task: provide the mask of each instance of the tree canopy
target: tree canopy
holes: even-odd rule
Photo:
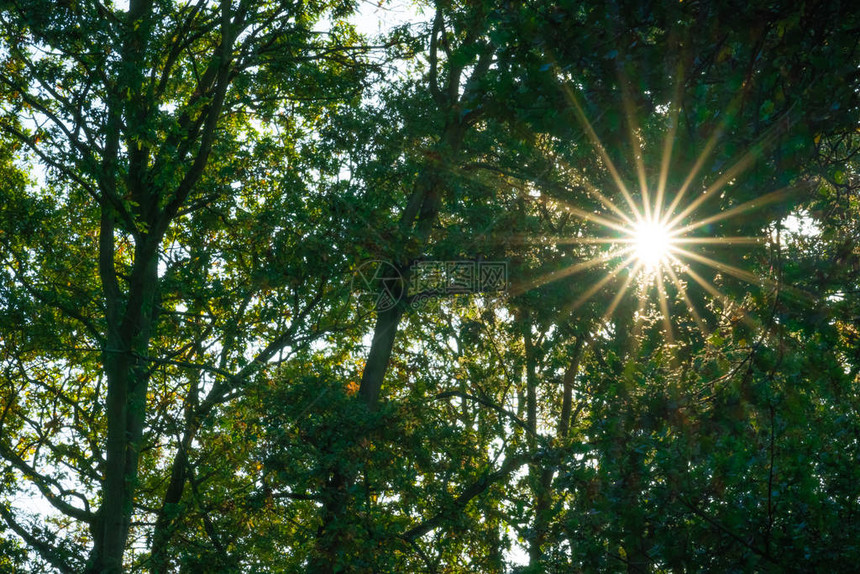
[[[97,574],[192,572],[523,572],[852,571],[860,554],[860,189],[860,11],[849,2],[446,1],[406,3],[130,0],[123,2],[0,0],[0,520],[0,571]],[[368,22],[388,11],[406,11],[405,22],[362,34]]]

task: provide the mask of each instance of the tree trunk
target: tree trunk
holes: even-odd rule
[[[529,562],[532,567],[538,567],[542,561],[542,552],[541,547],[545,539],[545,530],[548,523],[547,515],[550,503],[549,494],[549,487],[553,475],[551,469],[542,466],[540,460],[534,460],[529,466],[530,481],[535,497],[533,530],[529,540]],[[537,366],[538,358],[533,339],[531,315],[527,310],[521,318],[525,351],[526,366],[525,370],[526,378],[526,404],[527,424],[531,432],[527,439],[530,452],[535,453],[537,432]]]
[[[556,469],[550,466],[542,466],[538,458],[530,469],[535,490],[534,523],[534,533],[529,545],[529,556],[531,568],[541,568],[544,557],[542,548],[547,540],[552,517],[552,484]],[[570,362],[563,375],[563,392],[561,412],[557,427],[557,439],[563,440],[567,438],[575,416],[572,406],[573,400],[572,394],[574,380],[579,367],[585,337],[579,336],[577,340],[571,356]],[[528,357],[534,353],[529,332],[526,337],[527,342],[526,347],[527,363],[535,362]],[[531,378],[537,379],[533,368],[529,368],[528,372]],[[536,380],[529,387],[536,387]]]
[[[172,514],[174,506],[181,502],[187,477],[188,449],[194,436],[197,426],[191,428],[187,428],[171,466],[171,475],[154,528],[152,542],[150,550],[150,573],[155,574],[167,574],[169,570],[168,546],[173,534],[174,518]]]
[[[141,358],[147,355],[153,325],[156,319],[157,275],[157,241],[151,237],[143,239],[135,250],[135,258],[129,282],[128,294],[124,309],[113,266],[114,249],[112,220],[110,215],[104,215],[100,245],[100,264],[107,304],[108,332],[103,356],[107,385],[106,415],[107,419],[106,464],[103,485],[103,501],[99,511],[93,547],[88,565],[88,572],[104,574],[117,574],[123,571],[122,562],[133,513],[133,499],[137,481],[139,458],[145,422],[146,400],[149,378],[147,365],[141,363]]]
[[[460,113],[459,101],[466,97],[472,98],[471,90],[478,85],[478,79],[486,73],[491,63],[491,50],[486,48],[479,52],[476,65],[461,96],[460,91],[464,66],[460,63],[448,67],[444,91],[439,84],[436,47],[443,28],[443,14],[441,5],[437,5],[436,17],[431,38],[431,57],[429,75],[429,91],[439,109],[447,115],[438,145],[427,153],[428,160],[415,182],[412,194],[400,219],[400,240],[407,248],[393,256],[402,276],[401,296],[393,308],[378,312],[374,333],[358,392],[358,399],[371,411],[376,409],[406,303],[410,262],[420,255],[428,243],[432,227],[438,220],[443,194],[447,186],[447,175],[456,164],[469,124],[464,121],[464,114]],[[346,516],[350,502],[348,493],[357,471],[344,475],[340,469],[335,469],[330,476],[323,494],[322,522],[317,534],[313,572],[334,573],[337,567],[337,548],[346,548],[347,541],[343,539],[340,529],[335,527],[336,521]],[[480,32],[479,27],[467,41],[470,49],[476,45]],[[474,26],[483,26],[482,19],[475,19]]]
[[[398,254],[395,262],[401,271],[402,281],[399,287],[399,300],[392,308],[378,312],[373,337],[358,392],[358,399],[372,412],[377,406],[401,319],[407,303],[407,288],[409,277],[408,263],[420,254],[427,242],[433,225],[438,219],[445,183],[444,171],[453,163],[453,159],[460,147],[465,130],[458,122],[447,124],[444,131],[443,148],[439,153],[440,159],[428,165],[416,182],[413,193],[400,221],[404,244],[415,246],[410,249]],[[348,544],[337,524],[337,520],[345,520],[349,513],[349,491],[355,476],[345,474],[339,469],[335,469],[330,475],[323,494],[322,522],[317,533],[312,572],[335,573],[338,561],[337,551]]]

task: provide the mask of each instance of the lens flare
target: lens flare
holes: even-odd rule
[[[629,78],[619,77],[628,127],[632,160],[627,167],[616,166],[612,158],[618,155],[609,153],[586,114],[586,109],[566,75],[559,73],[559,86],[608,177],[598,183],[583,175],[581,170],[554,155],[561,169],[584,190],[592,206],[588,208],[555,195],[543,197],[544,205],[550,205],[583,223],[574,234],[536,237],[526,233],[512,239],[526,244],[551,242],[559,246],[582,245],[582,256],[560,269],[551,264],[535,275],[513,283],[510,292],[516,296],[543,285],[585,271],[597,280],[573,291],[571,301],[561,312],[571,314],[600,293],[612,297],[600,323],[608,323],[627,295],[637,293],[640,300],[634,319],[650,312],[651,297],[657,297],[656,315],[661,315],[666,342],[670,347],[674,345],[673,322],[685,307],[703,335],[710,330],[696,304],[708,309],[708,301],[695,302],[699,287],[717,302],[728,298],[700,273],[729,276],[757,287],[785,290],[786,286],[774,280],[720,261],[715,249],[767,243],[764,237],[731,236],[711,231],[713,224],[746,214],[808,189],[815,182],[799,182],[740,203],[732,203],[727,195],[734,180],[751,167],[792,123],[787,119],[772,126],[744,152],[723,167],[721,162],[709,172],[706,168],[728,124],[743,101],[744,92],[733,100],[695,158],[691,167],[678,165],[673,159],[676,130],[683,120],[678,103],[683,87],[683,70],[679,70],[673,101],[666,106],[661,123],[667,127],[657,168],[648,170],[647,159],[655,159],[640,127]],[[606,234],[594,231],[601,226]],[[678,169],[688,170],[685,177]],[[638,189],[630,183],[638,180]],[[698,246],[707,248],[701,254]],[[695,283],[695,291],[687,291]]]

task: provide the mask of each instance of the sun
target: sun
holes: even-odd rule
[[[666,262],[673,246],[673,236],[672,229],[664,223],[655,219],[643,219],[634,225],[630,233],[630,240],[632,244],[635,258],[647,272],[656,272],[660,266]]]
[[[650,147],[660,152],[658,146],[644,146],[629,89],[623,91],[634,168],[626,174],[618,168],[588,119],[584,108],[572,87],[562,81],[561,88],[592,147],[611,180],[599,186],[593,183],[574,166],[561,162],[559,166],[573,178],[595,205],[589,209],[554,197],[550,200],[563,212],[582,221],[584,226],[573,235],[552,238],[557,245],[583,245],[582,257],[565,267],[552,269],[514,285],[510,292],[520,294],[545,284],[585,271],[606,270],[595,282],[583,288],[562,311],[570,314],[600,292],[614,293],[602,317],[603,322],[610,321],[626,295],[636,293],[639,300],[638,316],[642,316],[655,295],[667,341],[673,341],[672,319],[684,305],[702,333],[709,331],[689,288],[695,285],[717,302],[728,299],[708,278],[709,274],[729,276],[754,286],[768,285],[776,291],[782,286],[772,279],[714,258],[719,256],[718,249],[767,244],[767,238],[756,236],[730,236],[720,232],[718,223],[784,200],[793,193],[806,189],[805,183],[772,190],[743,202],[713,207],[713,201],[730,197],[734,180],[752,166],[788,123],[781,123],[736,157],[723,170],[715,167],[709,172],[703,172],[726,126],[713,130],[685,175],[672,171],[680,168],[673,160],[673,147],[682,107],[673,103],[659,113],[665,116],[666,130],[658,167],[650,169],[646,166],[644,150]],[[710,213],[701,211],[711,201]],[[523,237],[523,241],[532,242],[532,237]]]

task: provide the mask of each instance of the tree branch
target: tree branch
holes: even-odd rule
[[[407,531],[400,537],[409,542],[418,539],[443,523],[449,515],[464,509],[470,501],[484,492],[494,483],[507,477],[513,472],[530,461],[533,456],[520,454],[507,458],[499,470],[486,474],[470,485],[455,499],[447,504],[445,508],[429,519]]]

